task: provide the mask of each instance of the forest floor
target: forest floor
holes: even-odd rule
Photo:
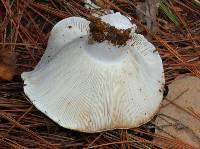
[[[189,125],[186,129],[191,130],[194,139],[194,143],[169,134],[171,132],[166,132],[167,135],[157,133],[157,130],[164,130],[154,120],[138,128],[123,130],[115,130],[92,134],[82,133],[62,128],[36,109],[27,99],[23,91],[23,82],[20,76],[21,72],[32,70],[37,64],[46,48],[49,34],[52,28],[58,21],[71,16],[81,16],[87,18],[94,11],[100,12],[104,8],[113,10],[129,17],[138,27],[138,32],[147,37],[155,46],[162,58],[165,72],[166,86],[172,84],[176,78],[184,76],[193,76],[200,78],[200,0],[173,0],[161,0],[158,10],[153,3],[144,9],[141,8],[143,4],[137,1],[121,0],[107,1],[99,4],[100,9],[91,10],[84,7],[84,0],[29,0],[25,1],[19,0],[0,0],[0,79],[0,117],[0,149],[15,148],[19,149],[36,148],[129,148],[193,148],[199,146],[200,129],[197,135]],[[195,120],[200,126],[200,111],[192,107],[189,109],[178,105],[177,108],[192,115]],[[185,124],[184,127],[178,128],[182,130],[186,128]],[[171,101],[167,104],[177,104]],[[6,68],[6,75],[2,74]],[[182,122],[179,118],[176,122]],[[155,117],[159,117],[159,113]],[[168,99],[163,100],[168,102]]]

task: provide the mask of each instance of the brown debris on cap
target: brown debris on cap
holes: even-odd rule
[[[109,25],[109,24],[102,21],[98,18],[94,18],[96,19],[92,19],[90,25],[89,23],[90,31],[90,38],[89,40],[95,41],[100,43],[107,40],[108,41],[109,41],[115,46],[121,46],[126,45],[127,41],[132,38],[131,37],[130,32],[131,34],[131,29],[118,29],[113,26]]]

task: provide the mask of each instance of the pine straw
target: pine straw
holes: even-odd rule
[[[33,69],[40,59],[45,49],[50,31],[55,23],[64,18],[72,16],[77,16],[90,17],[90,11],[83,7],[81,0],[50,0],[46,2],[27,0],[11,0],[10,3],[5,0],[0,0],[0,46],[11,48],[17,55],[17,68],[18,75],[10,82],[0,82],[0,148],[16,148],[20,149],[33,148],[117,148],[165,148],[169,147],[178,148],[192,148],[191,146],[177,140],[159,136],[147,131],[148,124],[136,129],[122,130],[116,130],[93,134],[89,134],[81,133],[62,128],[53,122],[31,105],[27,100],[23,92],[23,83],[20,79],[20,72],[27,71]],[[199,7],[194,5],[191,1],[183,0],[167,1],[167,5],[179,19],[180,25],[177,27],[160,12],[158,21],[160,30],[156,35],[152,33],[140,22],[136,16],[135,7],[135,2],[116,0],[112,3],[108,2],[112,9],[119,11],[123,14],[129,16],[140,27],[144,29],[143,35],[147,33],[152,37],[152,41],[162,57],[165,69],[166,81],[168,85],[171,82],[178,76],[182,74],[194,75],[200,78],[200,63],[199,59],[200,53],[200,11]],[[152,138],[160,138],[165,144],[161,145],[151,142]],[[194,108],[188,111],[199,119],[200,117],[199,113],[194,111]]]

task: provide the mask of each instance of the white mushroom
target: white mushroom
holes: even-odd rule
[[[158,52],[155,52],[155,47],[145,39],[142,35],[134,33],[136,26],[129,21],[129,19],[119,13],[106,15],[102,17],[102,21],[116,28],[123,34],[126,30],[131,30],[130,37],[123,45],[118,43],[114,45],[112,40],[104,40],[100,42],[93,40],[93,35],[91,27],[92,23],[82,18],[77,17],[73,17],[65,19],[56,24],[52,30],[48,43],[47,49],[41,60],[34,70],[30,72],[25,72],[21,75],[24,81],[24,91],[34,106],[60,125],[66,128],[90,133],[114,129],[130,128],[137,127],[149,121],[154,116],[158,109],[163,96],[163,90],[164,78],[162,62]],[[110,33],[113,35],[113,39],[118,38],[115,33]],[[108,32],[103,32],[107,37]],[[120,39],[119,42],[124,39]]]

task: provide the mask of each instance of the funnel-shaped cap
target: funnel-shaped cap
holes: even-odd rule
[[[141,35],[131,32],[131,38],[126,45],[120,46],[116,46],[108,41],[89,43],[89,36],[90,32],[89,26],[90,22],[84,19],[76,17],[72,17],[63,20],[54,26],[50,36],[47,49],[41,60],[34,70],[30,72],[25,72],[21,75],[24,81],[24,91],[34,105],[41,111],[58,124],[66,128],[90,133],[112,129],[131,128],[140,126],[151,119],[157,111],[163,96],[163,90],[164,78],[162,62],[158,52],[154,52],[155,47],[150,43]],[[127,20],[123,22],[124,15],[118,14],[117,21],[115,19],[116,14],[103,17],[111,26],[114,21],[114,26],[124,30],[134,26]],[[120,21],[118,17],[122,17]],[[117,22],[121,23],[118,26]]]

